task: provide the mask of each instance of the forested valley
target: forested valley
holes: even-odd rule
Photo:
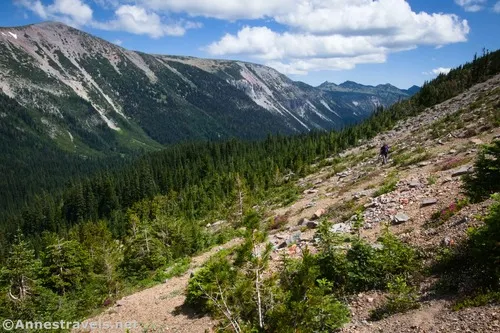
[[[267,263],[251,256],[254,244],[263,240],[268,226],[259,225],[268,206],[290,204],[300,193],[294,182],[328,163],[334,165],[342,159],[339,154],[344,150],[357,145],[394,126],[397,121],[411,117],[466,90],[500,72],[500,51],[489,52],[425,84],[419,93],[386,109],[378,108],[368,120],[339,131],[317,132],[294,136],[271,135],[263,141],[192,142],[174,145],[130,159],[84,161],[70,157],[62,157],[45,147],[45,143],[30,141],[29,133],[15,145],[15,140],[1,144],[2,159],[21,152],[23,145],[40,145],[40,154],[32,157],[28,166],[19,166],[17,170],[2,170],[5,193],[0,212],[0,290],[0,317],[39,320],[80,319],[132,291],[159,283],[182,269],[193,255],[235,237],[242,237],[245,245],[235,255],[241,269],[231,270],[225,252],[191,281],[188,297],[191,305],[201,311],[217,313],[217,302],[200,301],[198,285],[208,289],[221,288],[212,282],[214,272],[220,272],[220,283],[238,282],[243,296],[252,282],[242,267],[265,267]],[[413,274],[420,265],[417,253],[388,234],[382,240],[386,250],[370,260],[370,265],[359,267],[360,258],[372,255],[363,242],[358,242],[346,256],[339,256],[333,250],[332,236],[324,231],[325,245],[319,258],[305,255],[301,262],[288,262],[281,274],[283,283],[274,293],[280,297],[280,305],[268,311],[267,326],[262,325],[263,316],[252,306],[242,307],[240,315],[248,327],[242,327],[230,317],[226,318],[235,331],[255,330],[266,331],[327,331],[340,327],[347,319],[346,309],[331,288],[352,293],[369,288],[386,287],[388,280],[378,272],[390,269],[393,275]],[[476,182],[495,183],[482,174],[469,181],[471,197],[485,197],[491,193],[478,193]],[[17,178],[33,179],[37,186],[17,186]],[[389,251],[400,252],[399,260],[387,265]],[[14,100],[5,100],[1,107],[8,111],[17,106]],[[221,220],[228,221],[216,231],[205,226]],[[409,289],[405,281],[395,281],[392,288]],[[358,273],[355,279],[344,280],[344,274]],[[498,207],[492,210],[492,221],[498,217]],[[487,238],[485,231],[475,239]],[[305,294],[308,301],[298,305]],[[54,160],[53,167],[47,168],[50,160]],[[330,267],[339,267],[339,271],[330,271]],[[329,313],[318,317],[317,311]]]

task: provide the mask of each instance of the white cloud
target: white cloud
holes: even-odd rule
[[[421,74],[427,75],[431,75],[448,74],[451,70],[451,68],[438,67],[429,72],[424,72]]]
[[[44,5],[40,0],[17,0],[15,3],[31,11],[43,19],[57,20],[75,26],[81,26],[91,22],[93,15],[92,9],[86,4],[80,0],[55,0],[51,5]]]
[[[113,43],[117,45],[120,46],[123,44],[123,41],[119,39],[117,39],[112,42]]]
[[[161,17],[156,13],[134,5],[121,5],[115,12],[115,18],[106,22],[94,22],[93,26],[100,29],[107,30],[124,31],[141,35],[148,35],[153,38],[158,38],[166,35],[175,36],[181,36],[185,34],[187,28],[192,28],[192,25],[183,25],[179,23],[169,24],[163,23]]]
[[[303,59],[293,60],[288,62],[272,61],[267,62],[266,65],[272,67],[281,72],[286,74],[305,75],[311,71],[328,70],[347,70],[355,68],[356,64],[379,63],[384,63],[386,60],[386,54],[368,54],[359,56],[349,57],[317,58]]]
[[[315,70],[332,69],[349,69],[360,63],[384,62],[389,53],[413,49],[422,45],[441,47],[448,44],[466,41],[469,30],[468,22],[453,14],[430,14],[423,12],[415,13],[405,0],[381,0],[377,1],[367,0],[316,0],[314,1],[300,1],[290,13],[275,15],[275,20],[288,28],[288,32],[276,32],[267,27],[244,27],[235,34],[226,34],[219,40],[208,45],[206,49],[210,54],[219,56],[230,55],[245,55],[266,60],[275,67],[287,73],[304,73]]]
[[[194,17],[201,16],[231,21],[264,19],[279,27],[274,30],[266,26],[245,26],[236,33],[224,35],[204,48],[210,54],[220,56],[243,55],[262,60],[287,73],[305,73],[309,71],[329,69],[350,69],[358,64],[385,62],[390,53],[413,49],[423,45],[440,47],[453,43],[466,41],[469,30],[468,22],[452,14],[417,12],[413,11],[408,1],[402,0],[195,0],[42,0],[53,1],[53,5],[43,5],[41,0],[15,0],[42,18],[56,19],[63,17],[63,22],[71,22],[75,25],[84,25],[106,30],[121,31],[158,38],[166,35],[177,36],[184,35],[188,29],[200,28],[202,24],[181,19],[173,21],[172,15],[178,14]],[[85,1],[115,11],[112,17],[104,21],[92,20],[92,11]],[[466,10],[475,10],[475,6],[484,6],[487,0],[454,0]]]
[[[466,11],[471,12],[477,12],[483,9],[484,9],[484,5],[486,4],[487,0],[455,0],[455,3],[460,6]]]
[[[494,5],[493,10],[495,13],[500,13],[500,1],[499,1]]]
[[[29,10],[41,18],[60,21],[70,25],[78,27],[83,26],[90,26],[103,30],[124,31],[141,35],[148,35],[153,38],[158,38],[166,35],[175,36],[181,36],[185,34],[186,30],[190,29],[201,28],[201,23],[182,20],[174,23],[165,23],[160,15],[153,11],[136,5],[119,5],[119,0],[92,0],[97,4],[107,8],[116,7],[114,18],[103,22],[93,20],[93,12],[90,6],[85,3],[84,0],[53,0],[52,4],[45,5],[39,0],[15,0],[15,3]],[[124,0],[125,3],[130,0]]]
[[[164,11],[180,13],[187,13],[193,16],[202,16],[226,20],[249,19],[255,19],[273,16],[279,14],[283,14],[291,10],[295,7],[297,0],[229,0],[136,0],[136,2],[147,8],[159,11]]]
[[[368,53],[384,53],[387,49],[372,42],[371,38],[366,36],[344,36],[340,35],[322,36],[310,35],[312,34],[277,33],[266,27],[245,27],[240,30],[236,36],[227,33],[220,41],[213,43],[207,47],[208,52],[214,55],[237,54],[250,54],[256,57],[266,59],[281,59],[290,57],[295,58],[322,58],[355,56]]]

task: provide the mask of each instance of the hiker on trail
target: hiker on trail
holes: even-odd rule
[[[380,150],[380,154],[382,158],[383,162],[383,164],[386,164],[387,162],[389,150],[389,146],[385,143],[384,144]]]

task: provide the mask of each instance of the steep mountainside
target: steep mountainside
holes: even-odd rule
[[[349,90],[341,91],[312,87],[300,82],[294,82],[271,68],[249,63],[154,55],[130,51],[62,24],[50,22],[15,28],[0,28],[0,87],[3,93],[27,108],[30,120],[39,126],[44,134],[64,149],[85,154],[91,151],[128,150],[193,139],[217,139],[230,137],[251,138],[262,138],[271,132],[289,134],[318,129],[333,129],[365,118],[379,105],[391,104],[409,94],[394,87],[378,87],[365,91],[361,97]],[[8,124],[15,115],[5,113],[2,121]]]
[[[347,105],[351,103],[355,107],[352,111],[355,115],[359,114],[356,109],[368,110],[377,106],[384,106],[391,105],[400,100],[412,96],[421,89],[415,85],[407,90],[402,90],[390,84],[381,84],[374,87],[360,84],[352,81],[347,81],[339,85],[326,81],[317,88],[329,94],[331,98]]]

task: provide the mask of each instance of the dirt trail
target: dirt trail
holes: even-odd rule
[[[172,332],[201,333],[208,331],[217,323],[209,317],[205,316],[200,317],[181,310],[185,297],[184,292],[187,286],[190,274],[203,265],[205,261],[222,248],[229,248],[239,243],[240,240],[235,239],[221,246],[216,246],[209,251],[198,256],[192,258],[190,268],[186,273],[181,276],[172,278],[159,285],[144,290],[125,297],[115,303],[116,304],[97,316],[86,320],[87,323],[101,323],[101,329],[96,329],[76,330],[73,332],[126,332],[124,328],[103,329],[105,323],[137,323],[135,328],[130,329],[130,332]]]

